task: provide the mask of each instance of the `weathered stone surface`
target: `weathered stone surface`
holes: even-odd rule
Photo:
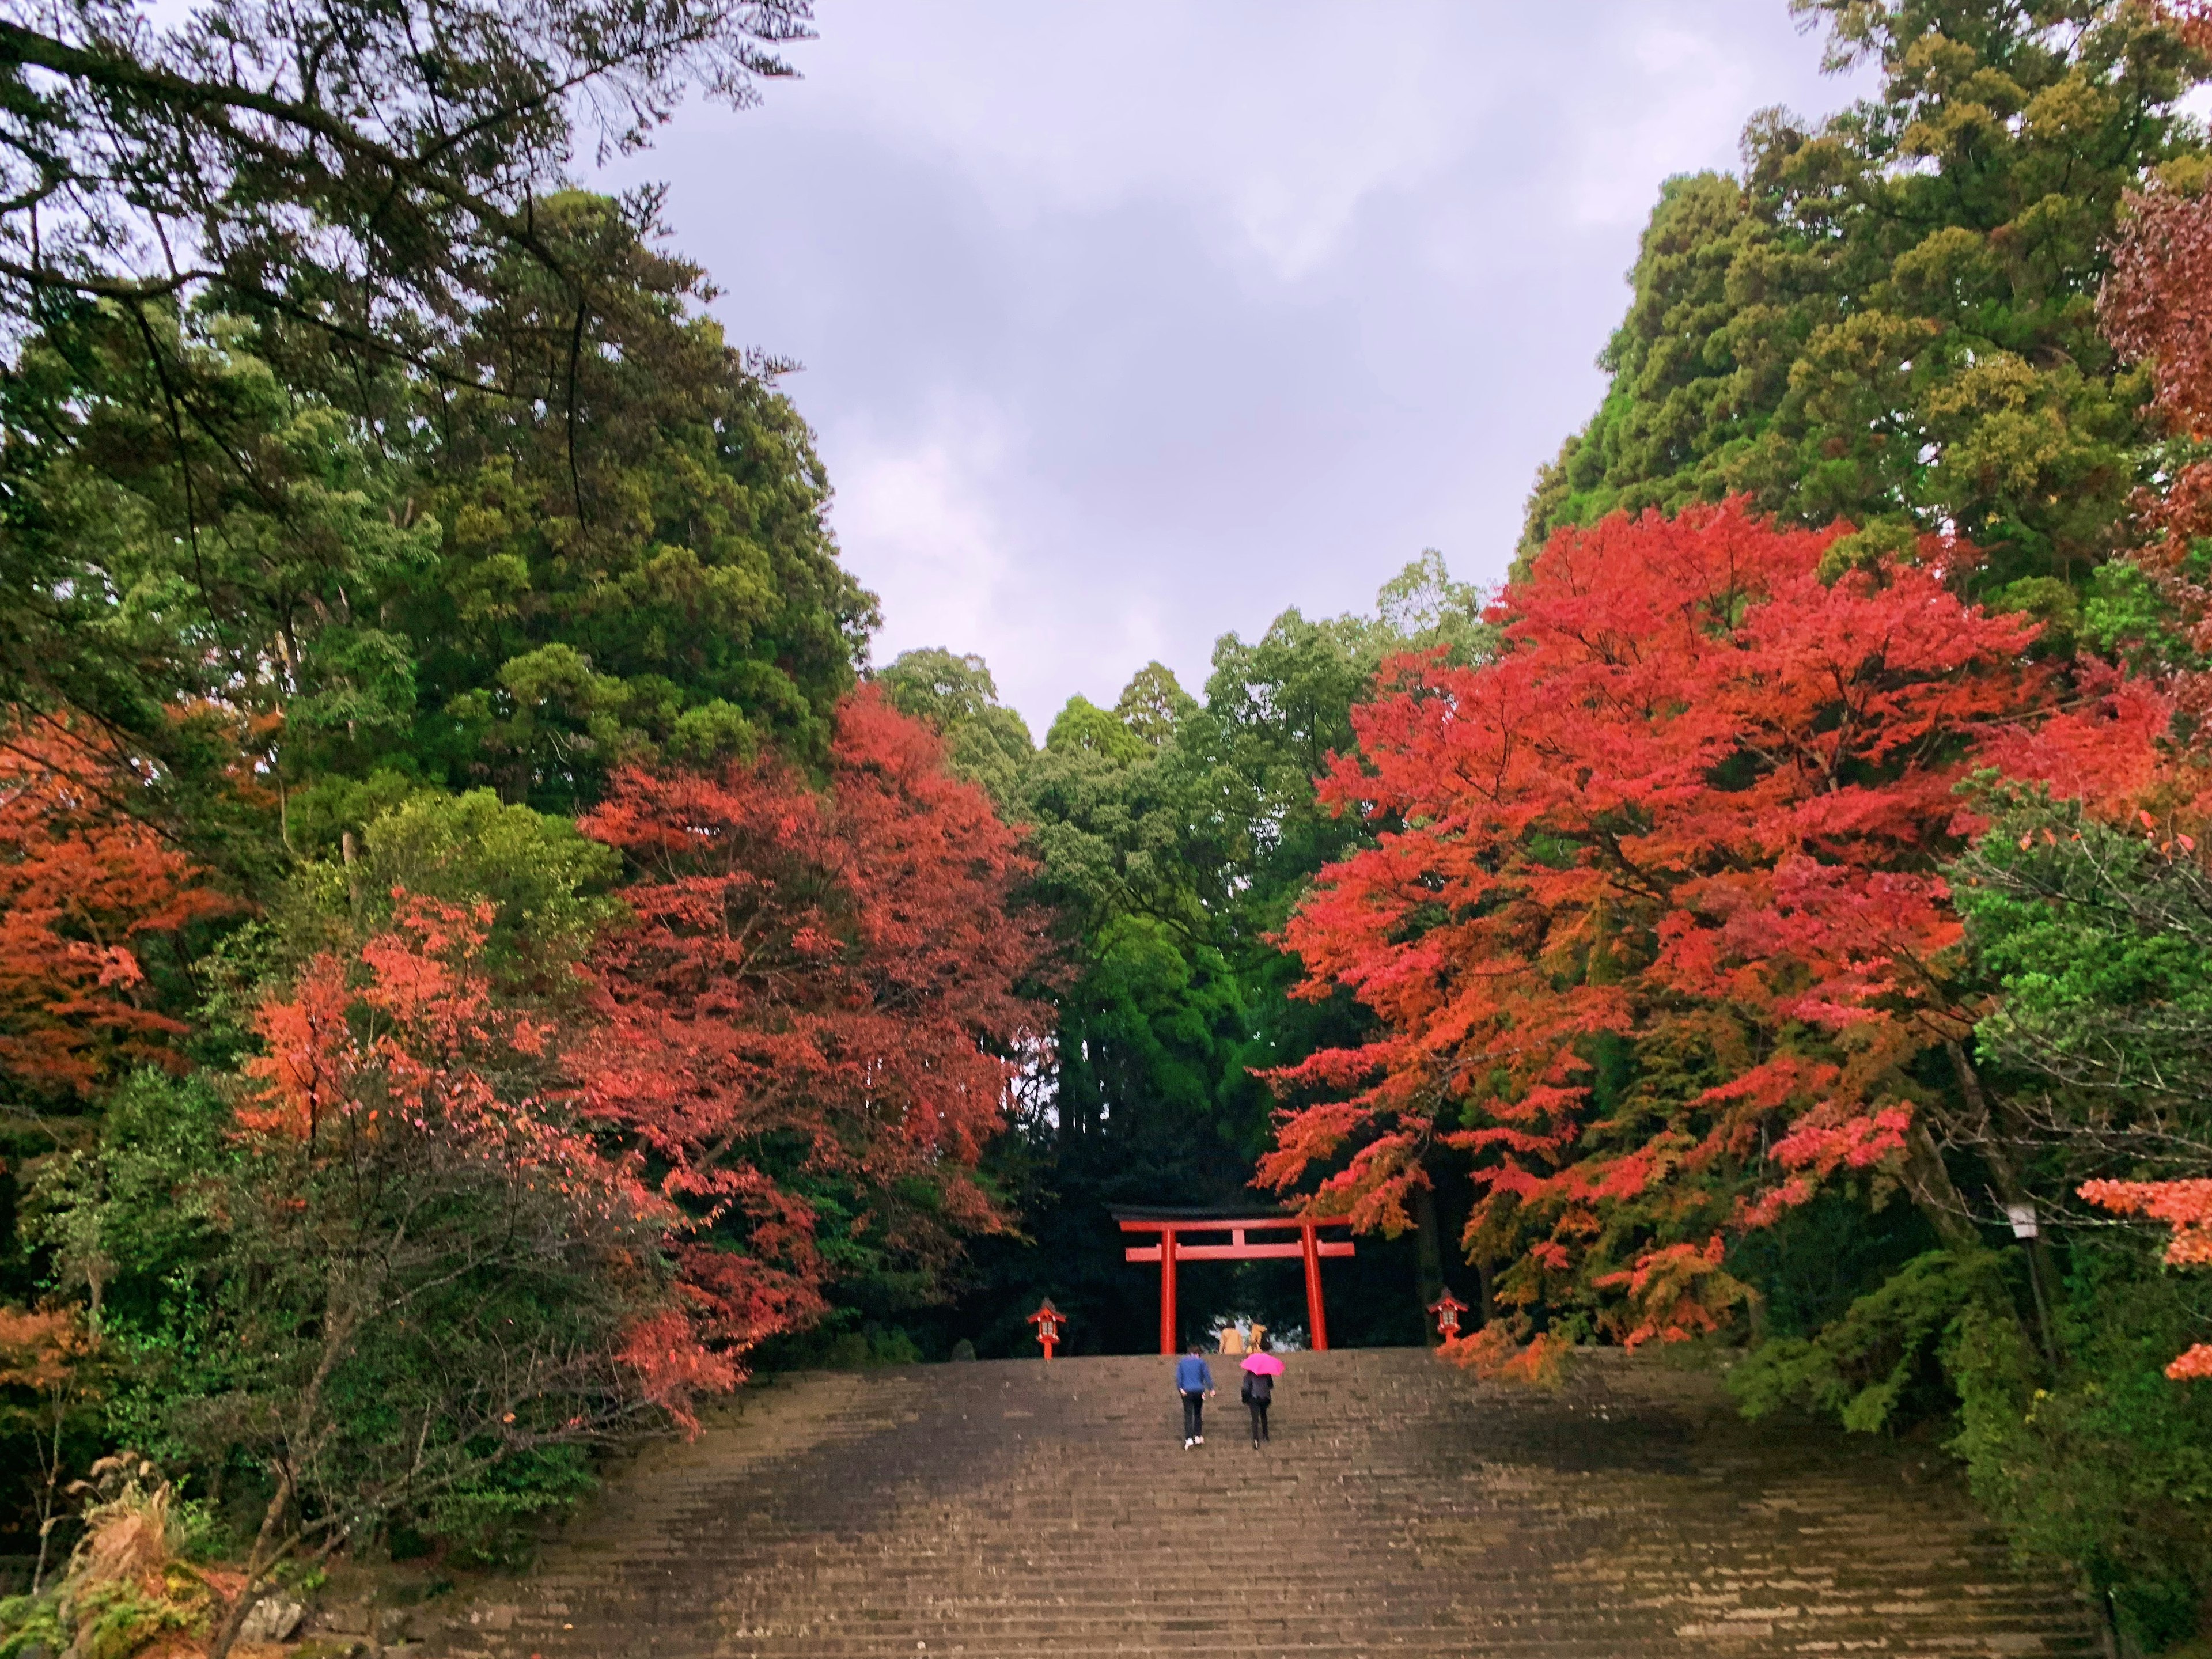
[[[272,1595],[264,1598],[248,1611],[240,1630],[238,1640],[251,1644],[288,1642],[298,1631],[307,1611],[301,1601],[282,1595]]]
[[[410,1607],[388,1607],[374,1609],[372,1615],[374,1638],[386,1646],[406,1644],[416,1639],[418,1629],[424,1622],[418,1610]]]
[[[478,1609],[456,1641],[505,1659],[886,1659],[925,1655],[1072,1659],[1205,1652],[1212,1659],[1513,1654],[1557,1659],[1834,1653],[2094,1656],[2102,1650],[2095,1625],[2067,1587],[2021,1574],[1950,1480],[1867,1437],[1740,1420],[1712,1377],[1601,1355],[1556,1395],[1480,1384],[1419,1350],[1293,1356],[1275,1397],[1273,1443],[1255,1452],[1230,1389],[1208,1410],[1208,1444],[1186,1452],[1167,1361],[1152,1358],[1000,1362],[809,1377],[747,1392],[742,1413],[618,1481],[531,1582],[520,1608]]]
[[[342,1635],[365,1636],[370,1632],[371,1611],[367,1603],[357,1601],[337,1601],[320,1606],[316,1612],[314,1623],[318,1630]]]

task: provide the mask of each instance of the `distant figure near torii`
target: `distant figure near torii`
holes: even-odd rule
[[[1178,1261],[1186,1261],[1248,1260],[1302,1257],[1304,1261],[1310,1348],[1318,1352],[1328,1347],[1320,1269],[1322,1257],[1350,1257],[1356,1253],[1350,1237],[1322,1240],[1320,1229],[1350,1228],[1348,1219],[1306,1218],[1274,1212],[1232,1212],[1212,1210],[1144,1208],[1112,1211],[1121,1231],[1158,1234],[1158,1243],[1127,1248],[1127,1261],[1160,1263],[1160,1353],[1171,1356],[1178,1352],[1176,1302]],[[1271,1231],[1297,1233],[1297,1242],[1248,1243],[1247,1233]],[[1228,1243],[1184,1243],[1187,1236],[1229,1234]]]

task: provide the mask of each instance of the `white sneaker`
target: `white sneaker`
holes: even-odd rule
[[[1185,1449],[1190,1449],[1195,1443],[1192,1438],[1187,1437],[1185,1443]]]
[[[1201,1444],[1204,1443],[1204,1437],[1201,1435],[1195,1437],[1194,1443]]]

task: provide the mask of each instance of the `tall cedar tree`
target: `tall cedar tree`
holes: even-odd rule
[[[701,310],[713,293],[699,268],[653,246],[614,200],[572,191],[538,204],[537,234],[572,264],[597,273],[601,297],[586,358],[573,358],[576,319],[560,283],[521,253],[501,263],[494,301],[479,310],[457,349],[465,371],[458,387],[422,386],[435,441],[423,460],[428,506],[443,530],[441,556],[419,576],[384,585],[387,615],[416,644],[419,718],[392,751],[400,764],[428,763],[453,781],[481,775],[510,798],[561,811],[591,801],[615,767],[670,763],[708,769],[771,742],[810,765],[827,754],[833,708],[852,684],[876,617],[873,600],[839,564],[824,516],[830,488],[805,423]]]
[[[251,449],[224,467],[233,423],[203,349],[215,319],[238,319],[255,332],[281,383],[402,444],[411,424],[386,395],[392,377],[489,388],[526,404],[541,388],[480,379],[461,343],[474,321],[514,287],[514,264],[527,264],[567,325],[568,376],[552,391],[556,423],[576,434],[568,392],[586,364],[608,349],[598,322],[625,303],[620,270],[606,270],[550,232],[544,198],[562,188],[580,140],[608,154],[636,148],[691,88],[739,106],[757,97],[758,77],[789,73],[776,50],[808,34],[806,0],[551,0],[528,5],[220,0],[163,15],[110,0],[61,0],[0,20],[0,337],[13,349],[30,336],[105,332],[120,379],[143,386],[142,406],[167,428],[163,447],[205,459],[218,477],[187,486],[185,537],[197,536],[223,495],[262,487]],[[0,541],[0,700],[83,707],[160,739],[165,663],[100,626],[120,592],[88,579],[79,550],[35,520]],[[32,471],[70,455],[52,447],[14,458]],[[201,608],[222,621],[224,594],[208,591]]]
[[[1917,1063],[1972,1030],[1954,975],[1961,931],[1935,866],[1967,829],[1954,793],[1987,722],[2034,706],[2040,681],[2024,659],[2033,626],[1967,607],[1947,589],[1942,546],[1923,565],[1885,562],[1824,584],[1821,562],[1839,533],[1769,526],[1738,501],[1560,533],[1493,612],[1504,636],[1497,659],[1474,668],[1403,659],[1394,694],[1353,711],[1361,748],[1332,769],[1323,798],[1392,829],[1325,872],[1285,931],[1315,998],[1349,987],[1380,1027],[1364,1045],[1323,1051],[1275,1076],[1289,1101],[1261,1178],[1286,1192],[1319,1171],[1314,1208],[1395,1229],[1437,1145],[1466,1156],[1480,1197],[1465,1238],[1471,1256],[1518,1257],[1501,1282],[1506,1302],[1583,1311],[1627,1340],[1711,1329],[1745,1291],[1720,1267],[1723,1237],[1804,1201],[1836,1171],[1895,1171],[1946,1237],[1972,1236],[1929,1133],[1943,1109]]]
[[[2151,7],[2095,0],[2027,6],[2017,0],[1791,0],[1794,12],[1828,22],[1832,66],[1869,66],[1881,91],[1813,129],[1776,110],[1756,116],[1745,132],[1743,176],[1686,175],[1667,183],[1631,276],[1634,301],[1601,360],[1613,379],[1601,410],[1540,475],[1530,502],[1524,559],[1559,526],[1747,492],[1761,510],[1808,526],[1847,517],[1860,527],[1838,558],[1904,550],[1918,532],[1955,532],[1988,555],[1970,576],[1978,590],[2070,625],[2075,605],[2067,589],[2119,547],[2124,503],[2137,483],[2148,437],[2143,377],[2123,368],[2097,327],[2095,305],[2124,193],[2166,163],[2196,167],[2203,135],[2175,107],[2203,73],[2204,59]]]
[[[948,775],[939,739],[866,687],[839,710],[826,793],[777,758],[730,763],[718,775],[625,770],[582,827],[627,855],[635,877],[622,893],[635,920],[609,939],[596,962],[605,1031],[584,1066],[591,1112],[642,1149],[665,1194],[693,1217],[678,1250],[684,1277],[716,1340],[739,1350],[818,1317],[829,1283],[855,1253],[879,1252],[941,1265],[962,1233],[996,1230],[1005,1219],[974,1172],[986,1143],[1003,1127],[1024,1075],[1042,1061],[1048,1011],[1018,994],[1039,963],[1038,924],[1009,908],[1009,894],[1032,872],[982,790]]]
[[[495,784],[507,797],[568,811],[594,798],[614,765],[673,760],[703,766],[771,741],[817,763],[876,617],[872,600],[840,566],[824,515],[829,488],[804,422],[699,309],[710,293],[698,268],[665,252],[619,204],[568,191],[537,205],[536,238],[593,276],[599,298],[580,337],[559,283],[523,253],[501,261],[439,368],[336,384],[284,330],[217,316],[159,319],[172,365],[149,365],[137,329],[109,312],[56,320],[27,344],[0,386],[0,469],[12,538],[47,562],[59,626],[82,646],[67,684],[50,674],[39,694],[131,729],[167,763],[161,793],[198,831],[208,854],[242,865],[263,840],[319,851],[415,784]],[[256,721],[249,799],[219,781],[237,737],[168,712],[210,699]]]

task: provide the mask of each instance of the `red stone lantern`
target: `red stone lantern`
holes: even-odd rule
[[[1455,1339],[1459,1334],[1459,1321],[1461,1314],[1467,1310],[1468,1304],[1461,1303],[1447,1289],[1438,1302],[1429,1305],[1428,1310],[1436,1316],[1439,1340],[1448,1341]]]
[[[1060,1339],[1060,1329],[1066,1317],[1059,1312],[1050,1298],[1047,1297],[1028,1319],[1036,1328],[1036,1338],[1042,1348],[1044,1358],[1048,1361],[1054,1357],[1055,1348]]]

